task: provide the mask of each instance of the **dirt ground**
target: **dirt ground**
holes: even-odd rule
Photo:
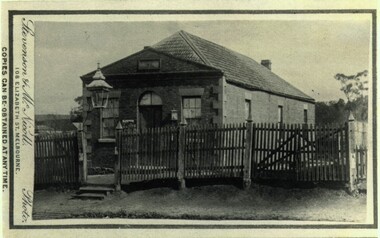
[[[181,190],[176,190],[172,188],[154,188],[141,191],[113,193],[103,200],[80,200],[71,198],[75,191],[58,192],[53,190],[44,190],[36,191],[34,197],[33,219],[76,218],[102,218],[106,217],[111,218],[115,217],[122,218],[162,218],[185,219],[213,219],[217,220],[234,219],[261,220],[291,220],[364,222],[366,215],[366,194],[352,196],[342,189],[320,188],[289,188],[273,187],[254,184],[250,190],[244,190],[232,185],[218,185],[194,187]]]

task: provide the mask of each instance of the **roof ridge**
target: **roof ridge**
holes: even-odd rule
[[[193,50],[197,55],[205,64],[209,66],[214,67],[211,63],[202,53],[195,45],[192,41],[188,36],[189,33],[186,32],[180,29],[179,34],[185,41]]]
[[[145,47],[145,50],[149,50],[154,51],[158,53],[163,54],[169,57],[186,62],[201,66],[216,70],[221,71],[219,68],[213,67],[213,66],[201,63],[192,60],[184,59],[182,58],[166,52],[162,51],[150,46]]]

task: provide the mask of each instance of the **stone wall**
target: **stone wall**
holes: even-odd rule
[[[307,109],[308,119],[308,124],[315,124],[315,104],[308,102],[298,100],[275,95],[260,91],[253,91],[241,88],[226,82],[224,89],[225,96],[224,105],[224,123],[240,123],[245,121],[245,100],[251,100],[251,109],[253,122],[260,123],[278,123],[278,106],[283,106],[283,123],[289,124],[296,123],[294,124],[304,123],[304,109]]]

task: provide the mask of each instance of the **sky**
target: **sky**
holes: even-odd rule
[[[346,97],[340,90],[341,84],[333,78],[335,74],[340,73],[351,75],[364,70],[369,70],[370,44],[370,21],[364,20],[350,20],[349,16],[346,20],[264,20],[194,21],[140,22],[36,22],[35,51],[35,114],[68,114],[75,105],[74,98],[81,95],[81,83],[80,76],[96,69],[98,62],[104,66],[143,49],[143,47],[152,45],[178,31],[183,30],[248,56],[259,62],[263,59],[270,59],[272,63],[272,71],[317,101],[330,101]]]

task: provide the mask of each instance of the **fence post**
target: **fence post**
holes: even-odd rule
[[[81,183],[86,183],[87,181],[87,155],[86,148],[87,146],[84,129],[83,127],[83,123],[78,125],[78,141],[79,157],[79,161],[82,163],[79,163],[79,171]]]
[[[354,193],[357,189],[356,184],[357,177],[356,170],[356,160],[355,145],[356,147],[355,140],[355,119],[351,111],[349,116],[348,123],[348,146],[347,151],[349,158],[348,157],[349,169],[349,191]]]
[[[121,156],[121,152],[122,134],[122,126],[120,122],[121,121],[119,121],[116,127],[116,136],[115,155],[115,161],[114,166],[115,164],[114,173],[115,178],[114,176],[115,181],[114,182],[116,191],[121,191],[121,173],[120,168]]]
[[[247,126],[246,138],[245,145],[245,151],[243,165],[243,188],[245,189],[249,189],[251,185],[251,178],[252,150],[253,129],[253,123],[250,114],[246,124]]]
[[[185,147],[185,130],[186,122],[183,120],[180,124],[179,130],[178,141],[178,153],[177,164],[178,166],[177,177],[179,185],[179,189],[183,189],[186,188],[185,179],[185,164],[184,157]]]

